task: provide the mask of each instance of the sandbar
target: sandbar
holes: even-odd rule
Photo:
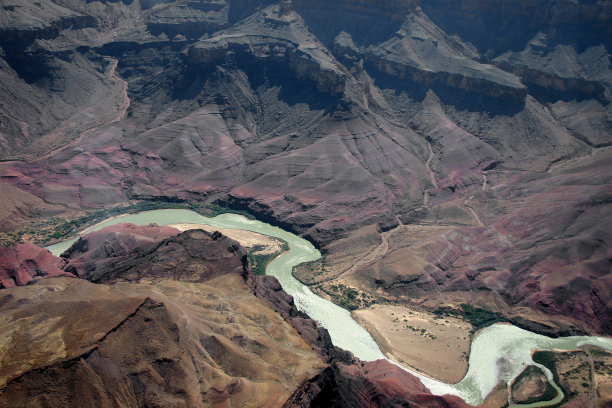
[[[464,377],[468,367],[467,358],[469,354],[471,338],[470,330],[472,325],[462,320],[448,317],[435,319],[436,315],[422,310],[417,310],[405,305],[394,305],[380,304],[353,312],[353,318],[372,335],[385,355],[390,358],[409,368],[435,379],[448,383],[457,383]]]

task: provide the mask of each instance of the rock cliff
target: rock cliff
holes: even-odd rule
[[[416,302],[433,309],[454,300],[509,313],[508,317],[553,333],[580,331],[610,333],[610,292],[608,234],[602,227],[611,215],[609,154],[612,107],[610,1],[530,0],[334,1],[167,0],[83,2],[76,0],[7,1],[0,10],[0,168],[0,230],[3,243],[50,237],[64,223],[89,218],[104,209],[150,199],[239,208],[307,237],[322,249],[326,259],[309,283],[323,278],[340,279],[384,300]],[[366,230],[376,232],[379,246],[349,240]],[[409,226],[427,239],[417,248],[405,232]],[[355,259],[347,266],[345,256],[348,241]],[[126,264],[127,280],[139,275]]]
[[[120,225],[86,236],[67,252],[68,269],[75,258],[90,266],[85,277],[114,285],[93,284],[81,279],[47,278],[37,285],[7,289],[2,292],[2,313],[8,323],[1,329],[8,340],[2,345],[3,357],[0,372],[0,401],[3,406],[22,406],[26,404],[53,406],[153,406],[216,406],[229,403],[241,405],[248,401],[267,406],[281,406],[299,384],[324,369],[322,360],[281,315],[276,313],[266,301],[256,297],[244,280],[249,273],[244,249],[235,242],[221,235],[195,230],[175,236],[178,231],[166,227]],[[293,307],[291,297],[275,305],[289,311]],[[148,272],[135,275],[135,269]]]
[[[363,363],[358,361],[351,364],[336,363],[302,385],[287,402],[283,407],[375,407],[379,408],[388,407],[402,407],[409,405],[428,407],[452,407],[456,408],[471,407],[456,396],[437,396],[431,395],[426,387],[415,377],[384,360]]]
[[[17,245],[13,247],[0,247],[0,288],[8,288],[26,285],[32,281],[32,280],[48,276],[61,276],[59,275],[73,276],[73,274],[64,271],[65,260],[59,259],[46,250],[29,243]]]
[[[191,230],[180,234],[173,228],[152,225],[140,227],[129,224],[119,224],[84,236],[59,258],[47,255],[96,285],[83,279],[50,277],[28,287],[17,287],[0,292],[0,309],[7,322],[0,331],[8,340],[0,348],[0,402],[7,407],[21,406],[25,403],[49,406],[172,406],[216,406],[229,403],[237,405],[252,403],[268,406],[389,406],[415,402],[429,406],[466,407],[457,397],[433,397],[419,380],[385,361],[362,363],[347,352],[333,346],[326,330],[296,308],[292,298],[284,292],[274,277],[253,275],[246,261],[246,252],[238,243],[217,232],[211,234],[201,230]]]

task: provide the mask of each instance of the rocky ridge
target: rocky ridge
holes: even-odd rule
[[[353,403],[363,406],[381,406],[379,401],[437,401],[438,406],[451,402],[452,406],[465,406],[458,398],[435,397],[414,377],[384,361],[362,364],[348,353],[333,346],[328,334],[306,315],[296,310],[292,297],[283,292],[275,277],[253,275],[246,262],[246,252],[238,243],[216,232],[211,234],[201,230],[191,230],[180,234],[173,228],[152,225],[140,227],[129,224],[119,224],[84,236],[62,255],[65,269],[78,271],[81,276],[100,283],[92,284],[83,279],[50,277],[30,286],[7,289],[0,293],[3,314],[9,323],[4,327],[8,340],[2,347],[4,362],[0,371],[0,400],[4,406],[18,406],[25,401],[52,406],[87,405],[114,406],[118,401],[122,406],[153,405],[216,406],[223,403],[242,405],[253,401],[270,406],[318,406],[316,401],[326,401],[332,389],[339,401],[346,399],[362,382],[364,389]]]
[[[74,276],[73,274],[63,270],[66,261],[55,257],[48,251],[30,243],[26,243],[17,245],[13,247],[0,247],[0,288],[10,288],[16,286],[24,286],[31,282],[32,280],[48,276]]]
[[[72,219],[100,209],[139,200],[187,201],[205,206],[214,203],[244,209],[311,239],[323,250],[330,279],[340,276],[384,299],[403,302],[417,295],[436,300],[423,306],[434,308],[455,299],[509,314],[550,333],[585,332],[610,333],[608,238],[599,221],[610,217],[608,156],[610,141],[609,1],[557,1],[545,2],[506,0],[495,4],[478,0],[394,1],[375,3],[353,0],[334,2],[175,1],[97,2],[48,1],[9,3],[0,10],[0,94],[0,137],[1,229],[5,234],[36,230],[49,218]],[[444,229],[418,249],[401,233],[390,252],[381,247],[381,259],[361,263],[347,273],[333,261],[349,238],[363,229],[376,230],[381,244],[387,231],[401,232],[408,224],[424,234],[432,224]],[[354,253],[360,260],[369,253]]]

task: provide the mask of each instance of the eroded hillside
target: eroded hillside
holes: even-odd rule
[[[0,184],[0,227],[4,238],[32,238],[40,231],[53,232],[54,222],[77,219],[91,213],[140,200],[184,201],[196,206],[217,204],[247,211],[312,239],[324,252],[324,261],[297,270],[298,277],[339,302],[329,285],[341,283],[367,294],[364,299],[384,300],[434,310],[440,306],[474,305],[543,333],[612,333],[610,194],[612,190],[610,29],[612,4],[608,1],[404,1],[372,2],[349,0],[335,2],[303,1],[129,1],[6,0],[0,12]]]

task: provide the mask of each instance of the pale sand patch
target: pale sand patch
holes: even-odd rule
[[[468,367],[467,358],[469,354],[471,338],[470,333],[471,326],[462,320],[448,317],[434,320],[435,314],[412,309],[406,306],[394,305],[375,305],[366,309],[358,310],[353,313],[354,318],[372,335],[385,355],[394,360],[414,370],[447,383],[458,383],[464,376]]]
[[[241,245],[250,250],[257,247],[257,250],[252,252],[260,255],[271,254],[285,251],[287,249],[283,247],[284,242],[278,239],[254,232],[236,229],[217,228],[204,224],[179,223],[168,225],[181,231],[181,232],[192,229],[202,229],[208,232],[218,231],[224,235],[239,242]]]

